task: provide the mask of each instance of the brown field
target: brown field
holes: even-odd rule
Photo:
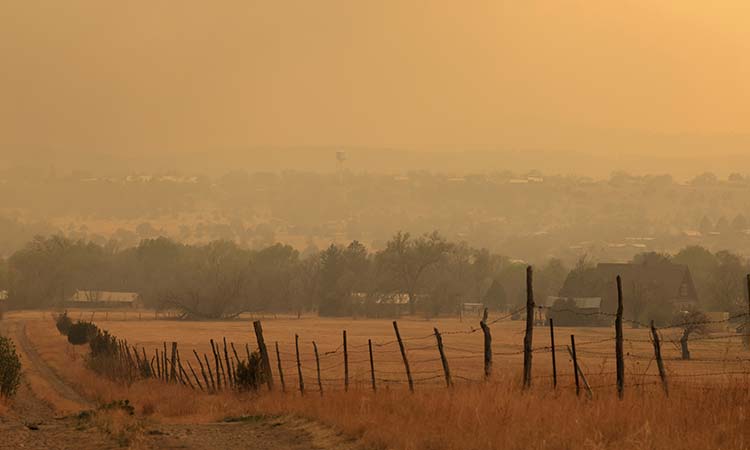
[[[83,396],[100,402],[129,398],[141,414],[154,420],[189,423],[210,421],[242,414],[291,414],[314,419],[356,437],[374,448],[413,449],[634,449],[747,449],[750,442],[750,416],[745,411],[750,395],[748,355],[737,338],[725,338],[729,331],[719,330],[690,344],[694,361],[679,361],[679,351],[671,342],[679,331],[665,329],[663,350],[671,391],[667,400],[658,382],[647,330],[626,328],[626,394],[621,402],[615,393],[613,329],[609,328],[556,329],[558,347],[568,343],[570,333],[575,333],[582,365],[594,392],[593,401],[574,396],[570,358],[560,347],[557,352],[559,389],[552,389],[548,328],[535,328],[533,380],[531,391],[520,391],[522,321],[501,320],[492,325],[494,361],[493,380],[482,384],[482,331],[472,332],[478,321],[403,319],[398,321],[417,384],[414,394],[409,394],[391,322],[384,320],[300,318],[263,318],[264,334],[270,349],[279,341],[288,393],[208,395],[154,381],[139,381],[127,388],[99,378],[83,367],[82,349],[73,350],[57,332],[48,314],[30,313],[25,316],[28,336],[44,359]],[[238,345],[255,344],[251,321],[203,322],[155,320],[129,312],[121,317],[110,312],[107,320],[94,320],[101,327],[139,347],[144,346],[150,354],[165,341],[178,341],[183,360],[191,359],[192,348],[209,353],[208,339],[226,339]],[[444,333],[444,342],[456,386],[446,390],[432,331],[434,326]],[[340,348],[342,329],[348,330],[352,384],[351,392],[343,392],[343,356]],[[299,396],[294,358],[294,333],[299,334],[307,396]],[[371,393],[366,339],[373,339],[378,392]],[[319,396],[311,340],[315,340],[322,354],[323,397]],[[275,356],[272,361],[277,376]]]

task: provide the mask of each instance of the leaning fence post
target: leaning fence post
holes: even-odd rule
[[[299,338],[297,334],[295,334],[295,346],[296,358],[298,373],[299,388],[301,395],[304,395],[304,383],[301,364],[299,348]]]
[[[372,385],[373,392],[377,392],[376,386],[376,382],[374,362],[373,354],[372,343],[371,339],[368,339],[369,356],[370,362],[371,381]]]
[[[591,388],[581,368],[577,361],[575,350],[575,344],[574,335],[571,335],[571,341],[572,351],[570,346],[567,348],[570,355],[573,360],[575,377],[576,387],[576,395],[578,396],[580,391],[579,376],[584,385],[586,389],[588,398],[591,399],[593,398],[593,393]]]
[[[535,307],[533,291],[533,270],[532,266],[528,266],[526,272],[526,287],[527,291],[526,314],[526,329],[524,339],[524,361],[523,384],[524,388],[529,388],[531,385],[532,359],[532,347],[534,320],[534,307]]]
[[[179,354],[179,350],[177,350],[177,364],[184,384],[186,383],[194,390],[195,388],[190,379],[187,373],[181,363],[181,360]]]
[[[313,346],[314,350],[314,354],[316,362],[317,380],[319,388],[319,390],[321,397],[323,394],[323,388],[321,378],[320,362],[318,350],[317,346],[315,341],[312,341]]]
[[[488,316],[488,308],[485,308],[484,311],[483,318],[480,322],[480,326],[483,332],[484,338],[484,376],[485,380],[489,380],[491,376],[492,372],[492,339],[490,329],[487,324]]]
[[[434,328],[434,332],[436,339],[441,361],[444,371],[445,379],[447,387],[449,388],[452,386],[452,382],[449,365],[445,354],[442,339],[442,337],[437,328]]]
[[[157,378],[161,380],[162,376],[161,367],[161,356],[160,358],[158,347],[155,351],[155,358],[156,364]]]
[[[654,324],[653,319],[651,322],[651,331],[653,342],[655,358],[657,363],[659,374],[663,388],[665,392],[666,396],[669,396],[668,384],[662,358],[660,344],[660,339]]]
[[[167,342],[163,341],[163,351],[162,355],[163,359],[162,363],[163,371],[162,369],[163,375],[163,380],[168,383],[168,367],[167,369],[168,363],[167,350],[166,343]]]
[[[230,363],[230,359],[228,353],[226,337],[223,337],[223,349],[226,366],[226,369],[228,373],[228,379],[230,387],[235,386],[234,377],[232,366]]]
[[[211,387],[212,391],[217,392],[217,387],[216,380],[213,375],[212,371],[211,366],[208,359],[206,354],[204,352],[204,358],[210,379],[211,383]]]
[[[393,320],[393,325],[400,350],[404,364],[409,386],[410,391],[414,393],[414,385],[412,376],[407,356],[403,342],[399,332],[397,322]]]
[[[623,343],[623,331],[622,327],[623,305],[622,281],[619,274],[616,279],[617,285],[618,303],[615,323],[616,343],[616,361],[617,387],[618,397],[622,400],[624,391],[624,366]]]
[[[280,381],[282,392],[286,392],[285,382],[284,377],[279,347],[278,342],[275,342],[275,347],[277,359],[278,368]]]
[[[347,338],[347,334],[346,330],[343,330],[343,341],[344,363],[344,382],[345,392],[347,392],[349,387],[349,370],[348,357]]]
[[[194,349],[193,348],[193,352],[199,364],[202,376],[205,382],[206,386],[206,390],[210,390],[211,388],[211,384],[210,384],[203,365],[199,356],[196,350]]]
[[[189,360],[186,361],[186,362],[197,384],[201,391],[205,391],[198,377],[191,364]]]
[[[230,345],[234,355],[236,361],[239,366],[240,361],[241,361],[239,357],[233,342],[231,342]]]
[[[219,349],[218,343],[216,343],[216,353],[218,357],[219,369],[221,373],[222,382],[224,389],[230,389],[231,387],[228,382],[227,377],[227,371],[224,366],[224,363],[221,357],[220,347]]]
[[[253,323],[257,341],[261,355],[263,369],[267,384],[269,390],[273,390],[273,377],[271,369],[270,362],[265,342],[263,336],[262,326],[260,321],[254,321]]]
[[[153,368],[151,364],[149,364],[149,361],[147,357],[145,346],[142,349],[143,361],[147,368],[149,378],[153,377]]]
[[[575,341],[574,335],[571,334],[570,339],[571,337],[571,347],[568,348],[570,354],[572,358],[574,371],[574,375],[576,391],[576,395],[579,396],[580,394],[580,387],[578,367],[577,360],[576,352]]]
[[[216,378],[215,376],[216,386],[216,390],[221,390],[222,386],[221,380],[220,361],[217,350],[217,345],[215,346],[213,339],[210,339],[210,343],[212,351],[214,357],[215,369]]]
[[[176,362],[176,358],[177,344],[176,342],[172,342],[171,364],[170,381],[171,382],[175,382],[176,380],[177,373]]]
[[[551,347],[551,353],[553,376],[553,388],[557,388],[557,381],[556,358],[556,352],[554,336],[554,329],[553,320],[551,317],[549,320],[550,335]]]

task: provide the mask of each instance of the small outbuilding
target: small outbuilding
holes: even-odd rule
[[[139,295],[134,292],[103,291],[95,290],[77,290],[70,299],[69,303],[71,306],[86,307],[134,307],[137,303],[139,299]]]

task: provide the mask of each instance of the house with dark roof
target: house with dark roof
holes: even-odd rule
[[[615,313],[617,308],[617,292],[616,277],[621,275],[624,300],[627,311],[629,301],[631,307],[637,303],[642,305],[654,303],[665,306],[669,305],[676,309],[685,309],[696,306],[698,302],[697,294],[690,271],[687,266],[663,261],[638,264],[624,263],[600,263],[596,267],[570,272],[559,294],[562,298],[601,298],[601,312],[608,314]]]

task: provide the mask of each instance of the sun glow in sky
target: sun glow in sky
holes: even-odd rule
[[[600,152],[615,135],[731,135],[750,134],[750,3],[745,0],[513,1],[320,0],[226,1],[217,2],[160,0],[112,2],[88,0],[48,1],[7,0],[0,7],[0,152],[46,149],[57,151],[97,150],[117,153],[246,148],[256,146],[308,146],[341,145],[421,149],[582,148]],[[664,147],[665,154],[681,151]]]

